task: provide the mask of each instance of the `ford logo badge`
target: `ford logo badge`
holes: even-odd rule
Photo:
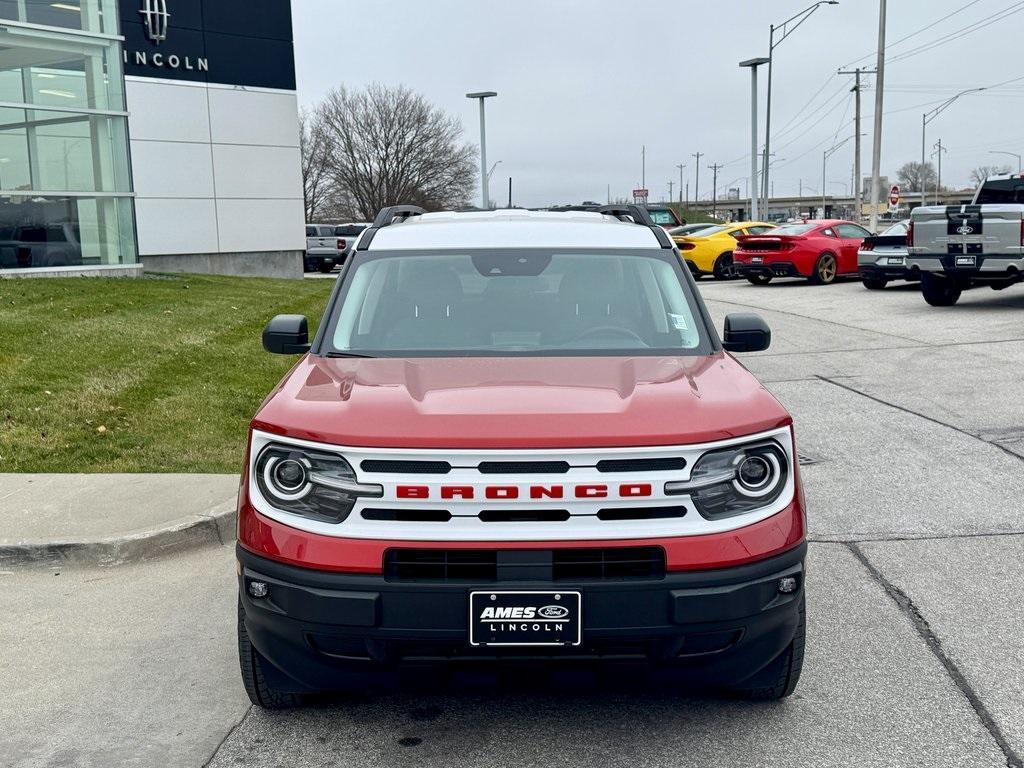
[[[966,235],[970,234],[974,231],[972,227],[965,224],[960,226],[957,230],[958,233],[962,235]]]
[[[550,619],[562,619],[568,616],[569,610],[563,606],[555,605],[548,605],[538,609],[538,615],[543,618]]]

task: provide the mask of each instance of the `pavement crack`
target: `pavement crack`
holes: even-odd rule
[[[916,534],[912,533],[894,534],[874,533],[850,534],[843,536],[811,535],[807,536],[808,542],[844,544],[900,542],[931,541],[942,541],[964,539],[1024,536],[1024,530],[1016,531],[995,531],[952,534]]]
[[[221,739],[213,751],[209,759],[202,764],[201,768],[209,768],[215,758],[227,740],[244,722],[252,711],[253,705],[249,704],[242,716],[227,732]]]
[[[887,406],[907,414],[920,418],[936,425],[944,427],[998,449],[1019,461],[1024,461],[1024,457],[998,442],[986,439],[980,435],[922,413],[883,399],[831,378],[816,374],[816,379],[861,396],[879,404]]]
[[[1008,768],[1024,768],[1024,760],[1015,752],[984,703],[956,664],[945,651],[939,638],[919,609],[908,595],[887,579],[869,559],[857,543],[847,543],[847,547],[873,578],[884,590],[910,622],[931,652],[942,665],[955,686],[966,699],[976,714],[980,722],[1003,753]]]

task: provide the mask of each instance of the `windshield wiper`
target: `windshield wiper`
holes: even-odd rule
[[[328,358],[353,358],[372,359],[376,359],[375,356],[363,354],[347,352],[330,352],[325,355]]]

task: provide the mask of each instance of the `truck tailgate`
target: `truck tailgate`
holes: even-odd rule
[[[914,232],[911,254],[937,256],[951,254],[1002,255],[1021,254],[1021,239],[1022,205],[964,205],[960,206],[934,206],[917,208],[912,213]]]

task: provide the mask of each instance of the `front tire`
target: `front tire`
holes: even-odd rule
[[[334,264],[326,261],[321,261],[318,267],[319,272],[324,274],[328,274],[332,272],[334,268]]]
[[[733,264],[733,256],[732,252],[727,252],[720,255],[716,260],[713,267],[713,275],[716,280],[732,280],[735,275]]]
[[[766,286],[773,280],[772,276],[768,275],[753,273],[755,274],[748,274],[745,276],[748,282],[756,286]]]
[[[834,254],[826,252],[820,255],[817,260],[809,280],[812,284],[819,285],[826,285],[831,284],[835,281],[838,271],[836,258]]]
[[[752,677],[732,689],[738,697],[752,701],[776,701],[790,696],[794,691],[801,676],[806,640],[806,618],[805,601],[801,600],[799,611],[799,620],[795,635],[789,646],[778,656]]]
[[[862,278],[862,283],[867,290],[881,290],[885,288],[888,282],[886,279],[878,278]]]
[[[930,273],[923,273],[921,280],[921,288],[923,297],[929,305],[939,307],[951,306],[957,303],[962,293],[962,287],[952,280],[947,278],[942,278]]]
[[[301,705],[303,699],[297,694],[278,690],[268,682],[265,670],[269,662],[253,647],[244,624],[244,613],[240,604],[238,610],[238,649],[241,674],[245,690],[252,703],[265,709],[277,710],[294,708]]]

